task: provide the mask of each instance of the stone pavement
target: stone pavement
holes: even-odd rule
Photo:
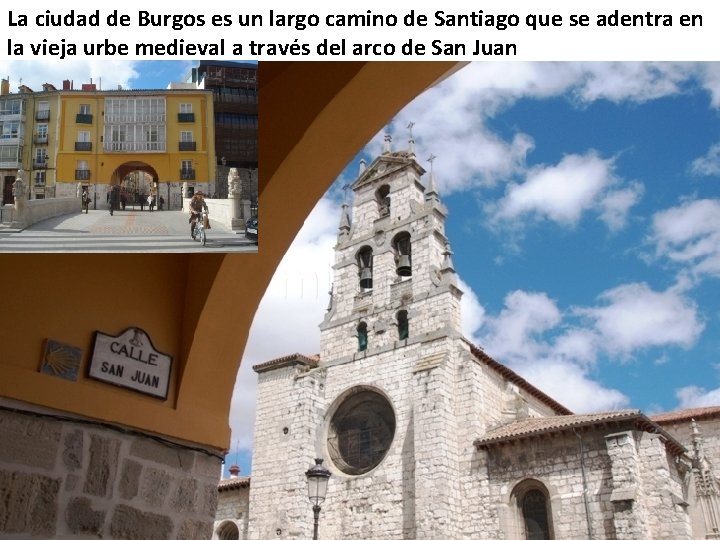
[[[0,253],[58,253],[105,253],[110,252],[143,253],[193,252],[202,253],[232,252],[257,253],[257,245],[244,237],[244,231],[235,232],[224,225],[211,220],[211,228],[208,232],[206,246],[192,240],[189,233],[188,214],[178,211],[143,211],[131,209],[116,211],[112,217],[107,209],[55,217],[33,225],[21,231],[0,226]]]

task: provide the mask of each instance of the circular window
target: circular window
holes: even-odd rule
[[[374,391],[362,390],[349,396],[339,405],[330,422],[328,437],[328,449],[331,460],[342,472],[353,475],[360,475],[376,467],[382,460],[389,449],[393,439],[395,430],[395,417],[392,407],[385,397]]]

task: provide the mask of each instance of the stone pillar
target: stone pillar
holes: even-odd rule
[[[230,202],[231,210],[231,227],[233,230],[244,229],[245,225],[241,204],[241,186],[240,177],[237,168],[232,167],[230,170],[228,176],[228,198]]]
[[[27,198],[26,189],[23,177],[24,175],[24,171],[18,169],[17,177],[13,185],[13,195],[15,204],[15,208],[13,216],[13,220],[11,226],[14,228],[25,228],[27,220]]]
[[[611,460],[612,490],[610,499],[613,505],[613,521],[617,537],[632,540],[641,540],[646,538],[647,525],[641,506],[641,501],[643,500],[641,475],[639,469],[639,457],[633,432],[628,431],[611,434],[605,437],[608,456]]]

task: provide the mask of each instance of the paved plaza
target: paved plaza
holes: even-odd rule
[[[0,226],[0,253],[101,253],[114,252],[137,253],[167,253],[190,252],[205,253],[230,252],[257,253],[257,245],[245,238],[244,231],[233,231],[226,226],[211,219],[211,228],[207,233],[207,241],[205,246],[191,239],[187,214],[180,211],[144,211],[129,209],[116,211],[111,217],[108,210],[91,210],[87,213],[77,213],[51,218],[20,231],[6,226]]]

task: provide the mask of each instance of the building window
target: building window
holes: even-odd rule
[[[517,509],[518,529],[523,535],[523,540],[553,540],[554,536],[552,528],[552,516],[548,491],[542,483],[536,480],[529,479],[520,483],[512,492],[513,503]]]
[[[389,195],[389,191],[390,189],[388,185],[382,185],[376,192],[376,201],[378,205],[378,212],[380,217],[384,217],[390,215],[390,205],[391,201]]]
[[[395,253],[396,273],[402,277],[408,277],[412,275],[411,244],[411,239],[410,234],[406,232],[402,232],[395,236],[392,242],[392,245]]]
[[[403,310],[398,312],[396,317],[397,321],[398,331],[398,340],[404,340],[409,338],[409,324],[408,315],[407,311]]]
[[[46,144],[48,141],[48,124],[42,123],[44,124],[37,124],[36,130],[35,141],[36,144]]]
[[[373,273],[372,269],[373,263],[373,255],[372,250],[369,246],[365,246],[360,249],[356,257],[359,269],[359,282],[361,290],[368,290],[373,288]]]
[[[368,331],[366,322],[361,322],[357,327],[358,352],[366,351],[368,344]]]
[[[181,131],[180,136],[179,151],[195,151],[196,145],[193,139],[193,131]]]
[[[6,121],[4,122],[0,122],[0,139],[6,139],[15,138],[19,137],[20,129],[20,121]]]
[[[180,111],[178,115],[178,122],[182,123],[194,122],[194,115],[192,109],[192,103],[180,103]]]
[[[93,118],[91,113],[90,104],[81,104],[79,108],[79,112],[76,117],[76,123],[85,124],[92,124]]]
[[[42,102],[38,102],[36,112],[36,120],[49,120],[50,117],[49,102],[45,101],[40,101]]]
[[[47,149],[43,148],[37,148],[35,154],[34,164],[34,168],[41,168],[43,169],[47,167],[47,160],[48,158]]]
[[[353,388],[349,396],[341,398],[341,402],[332,416],[329,426],[327,442],[329,455],[334,465],[343,472],[350,475],[358,475],[366,473],[379,465],[386,455],[393,441],[396,423],[393,408],[384,396],[375,391],[361,388]]]
[[[35,173],[34,182],[35,186],[44,186],[46,182],[46,172],[44,171],[36,171]]]
[[[76,169],[75,180],[90,180],[90,171],[88,165],[88,161],[84,160],[77,160],[76,165]]]
[[[181,163],[180,175],[182,180],[195,180],[195,172],[193,168],[193,160],[182,160]]]
[[[88,151],[92,150],[92,144],[90,141],[90,131],[77,131],[77,138],[75,144],[75,151]]]
[[[217,531],[217,536],[218,540],[239,540],[239,530],[235,523],[231,522],[226,522],[219,527]]]

